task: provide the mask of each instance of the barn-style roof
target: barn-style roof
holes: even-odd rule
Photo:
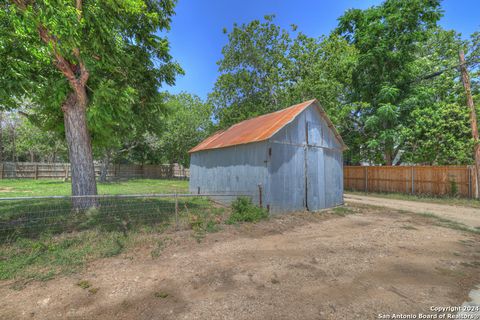
[[[278,111],[243,121],[232,126],[225,130],[219,131],[215,133],[190,150],[189,153],[192,153],[204,150],[215,149],[256,142],[267,140],[289,123],[293,121],[301,112],[311,105],[315,105],[319,110],[322,116],[326,121],[331,130],[333,131],[335,136],[344,148],[347,148],[341,137],[336,130],[334,126],[316,99],[300,103]]]

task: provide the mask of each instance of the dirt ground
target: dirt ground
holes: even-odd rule
[[[480,229],[480,209],[460,206],[455,206],[425,202],[389,199],[371,196],[356,195],[347,193],[345,196],[345,201],[352,204],[354,203],[359,204],[380,206],[400,210],[404,210],[417,213],[431,213],[442,218],[455,221],[473,229]]]
[[[188,231],[158,236],[167,244],[158,257],[152,258],[153,245],[149,243],[131,252],[92,263],[81,274],[40,282],[29,283],[25,288],[15,291],[13,281],[0,282],[0,319],[293,319],[376,319],[380,313],[429,313],[430,306],[457,306],[467,299],[469,291],[480,283],[480,236],[435,225],[433,219],[403,212],[354,204],[331,213],[301,213],[285,215],[256,224],[223,227],[222,231],[208,235],[198,244]],[[92,286],[84,289],[78,285],[80,280]]]

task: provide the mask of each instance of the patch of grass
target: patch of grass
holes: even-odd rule
[[[156,298],[160,298],[164,299],[168,297],[169,295],[168,293],[161,291],[157,291],[159,292],[155,292],[154,295]]]
[[[151,256],[154,260],[155,259],[159,257],[161,253],[165,248],[172,240],[170,237],[166,237],[157,241],[154,248],[151,252]]]
[[[96,294],[98,292],[100,288],[91,288],[88,290],[90,294]]]
[[[91,287],[91,285],[89,281],[87,280],[80,280],[76,285],[83,289],[87,289]]]
[[[68,274],[73,273],[79,270],[87,263],[96,259],[104,257],[109,257],[121,253],[124,247],[118,244],[128,241],[120,232],[106,232],[98,230],[90,230],[72,234],[66,234],[54,237],[48,236],[43,236],[36,240],[21,238],[14,242],[0,245],[0,280],[12,279],[21,280],[48,280],[60,274]]]
[[[330,211],[334,214],[341,216],[345,216],[350,214],[354,214],[354,210],[345,206],[339,206],[334,208]]]
[[[433,219],[436,221],[436,225],[443,227],[452,229],[462,231],[478,234],[480,234],[480,231],[469,227],[461,223],[447,219],[443,218],[431,213],[425,212],[427,213],[419,213],[419,215],[429,218]]]
[[[188,181],[184,180],[170,180],[148,179],[132,179],[132,180],[109,182],[103,183],[97,182],[98,190],[99,194],[141,194],[164,193],[188,193]],[[37,180],[23,179],[2,179],[0,185],[0,197],[15,197],[71,195],[71,182],[65,182],[62,180],[45,180],[41,179]]]
[[[417,230],[419,229],[411,225],[404,225],[400,227],[403,229],[408,230]]]
[[[444,196],[420,195],[405,194],[399,193],[370,193],[354,191],[349,191],[346,193],[351,194],[369,196],[400,200],[427,202],[443,204],[450,205],[463,206],[467,207],[480,208],[480,199],[475,199],[461,198],[453,196],[448,195]]]
[[[246,197],[239,197],[231,204],[232,212],[230,216],[227,221],[228,224],[234,224],[240,222],[257,222],[264,219],[268,219],[268,211],[262,208],[255,206],[252,202],[250,198]]]
[[[197,210],[190,210],[187,217],[190,228],[194,231],[193,236],[199,241],[205,237],[206,233],[219,232],[220,228],[219,224],[222,222],[222,218],[224,213],[225,208],[215,208],[213,207],[208,210],[201,211]]]

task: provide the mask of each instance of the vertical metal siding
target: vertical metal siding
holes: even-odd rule
[[[236,193],[241,194],[248,193],[254,195],[253,199],[257,201],[258,184],[265,185],[267,172],[266,159],[268,150],[266,142],[261,142],[231,147],[196,152],[191,155],[190,178],[189,188],[191,193],[196,193],[199,186],[202,193]]]
[[[299,210],[303,210],[305,206],[305,176],[304,167],[305,161],[304,152],[304,148],[289,144],[271,143],[272,155],[269,165],[269,174],[270,180],[266,202],[270,207],[271,212],[275,213]]]

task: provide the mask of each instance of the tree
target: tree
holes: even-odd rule
[[[218,63],[220,75],[209,98],[214,107],[214,114],[218,122],[218,127],[223,128],[245,119],[281,109],[287,106],[317,97],[334,121],[340,124],[345,123],[345,128],[352,125],[341,121],[350,114],[349,110],[345,108],[348,94],[348,87],[351,82],[351,74],[356,61],[356,49],[342,38],[337,36],[314,38],[296,32],[296,26],[292,26],[291,32],[274,25],[273,16],[266,16],[264,21],[255,20],[247,24],[236,25],[228,35],[229,43],[222,49],[223,57]]]
[[[25,99],[30,100],[46,123],[54,123],[63,118],[64,127],[72,170],[72,195],[96,195],[96,187],[89,127],[94,119],[107,119],[120,100],[122,106],[116,112],[133,111],[139,113],[160,103],[158,89],[163,82],[173,84],[175,75],[182,71],[171,59],[167,40],[158,36],[156,32],[169,28],[170,18],[174,12],[174,1],[136,0],[128,1],[16,0],[12,2],[1,0],[0,5],[0,74],[0,97],[4,106],[8,108],[15,108]]]
[[[415,78],[420,79],[412,83],[411,93],[404,103],[405,108],[411,110],[409,116],[403,125],[403,129],[399,134],[403,138],[402,157],[403,161],[436,165],[463,164],[472,163],[471,151],[472,145],[470,137],[469,114],[468,109],[464,107],[463,90],[458,77],[458,70],[451,67],[458,64],[458,50],[467,44],[461,40],[460,35],[453,31],[448,31],[438,28],[431,31],[427,40],[423,43],[417,54],[417,58],[412,64],[411,69]],[[425,79],[419,80],[426,75],[436,75]],[[439,70],[443,71],[437,75]]]
[[[190,158],[188,151],[199,143],[211,133],[212,127],[211,115],[212,113],[212,106],[202,101],[198,96],[186,93],[179,94],[170,96],[166,102],[167,110],[163,125],[164,132],[160,135],[158,142],[158,148],[161,152],[162,157],[169,163],[179,163],[185,166],[189,166]]]
[[[274,16],[265,16],[265,21],[255,20],[247,24],[239,25],[235,24],[232,31],[228,35],[229,42],[222,50],[223,58],[218,62],[220,75],[215,84],[213,91],[209,96],[209,100],[214,107],[214,114],[219,123],[219,127],[223,128],[248,118],[277,110],[284,107],[283,102],[282,91],[288,81],[284,75],[284,71],[289,63],[286,55],[291,45],[291,38],[287,31],[282,29],[273,23]]]
[[[341,35],[358,50],[358,62],[353,73],[352,90],[352,103],[358,106],[354,113],[358,116],[357,123],[365,135],[362,148],[374,151],[369,157],[375,162],[391,165],[403,146],[403,141],[400,133],[410,114],[410,110],[405,103],[411,94],[413,75],[412,64],[417,58],[417,53],[422,44],[428,37],[430,30],[434,29],[441,16],[440,1],[436,0],[415,0],[411,1],[395,0],[387,0],[380,5],[365,10],[353,9],[346,11],[344,15],[339,18],[339,25],[336,32]]]

